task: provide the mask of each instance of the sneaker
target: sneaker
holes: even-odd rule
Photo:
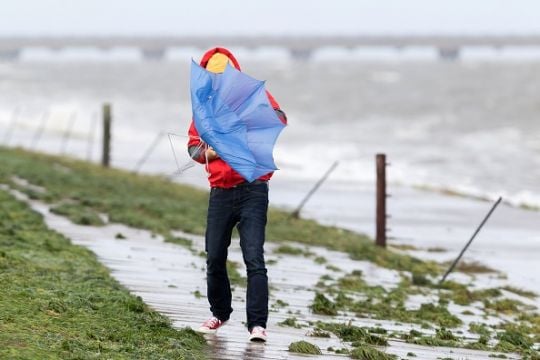
[[[226,323],[226,321],[222,321],[217,318],[213,316],[202,324],[198,329],[197,331],[201,333],[205,333],[210,334],[216,333],[217,330]]]
[[[255,342],[266,342],[267,338],[267,336],[266,329],[260,326],[254,326],[250,333],[249,340]]]

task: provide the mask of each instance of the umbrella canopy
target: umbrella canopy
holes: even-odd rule
[[[272,152],[279,133],[285,126],[277,116],[269,101],[264,87],[265,83],[249,76],[228,65],[222,74],[216,74],[208,71],[192,61],[191,72],[191,95],[194,123],[200,137],[217,152],[220,157],[249,182],[277,169],[274,162]]]

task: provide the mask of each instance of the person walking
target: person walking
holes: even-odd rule
[[[211,189],[209,199],[205,240],[205,248],[207,255],[207,295],[212,316],[199,327],[198,331],[204,333],[214,333],[228,321],[233,310],[231,306],[232,295],[226,267],[227,258],[232,232],[235,225],[238,230],[243,259],[247,269],[247,285],[246,306],[247,326],[249,333],[249,340],[265,342],[267,338],[268,302],[268,281],[264,255],[265,229],[267,221],[268,199],[268,182],[272,176],[272,171],[249,183],[222,159],[217,152],[202,141],[192,120],[189,130],[188,152],[195,161],[205,165]],[[206,51],[199,65],[214,73],[223,73],[228,63],[240,71],[238,62],[231,52],[225,48],[217,47]],[[270,93],[266,91],[269,102],[284,125],[288,122],[286,116]]]

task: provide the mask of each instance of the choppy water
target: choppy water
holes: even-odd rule
[[[492,197],[501,194],[514,203],[540,206],[540,100],[540,62],[491,62],[471,61],[452,63],[432,61],[363,61],[342,59],[299,62],[278,57],[270,60],[243,61],[243,70],[255,77],[268,80],[267,85],[289,116],[290,125],[283,133],[275,152],[281,179],[315,179],[336,159],[343,161],[331,178],[351,182],[373,182],[373,157],[376,152],[386,152],[392,164],[390,181],[407,185],[418,185],[455,190],[473,195]],[[184,61],[150,62],[128,61],[87,62],[83,61],[0,63],[0,142],[30,146],[36,138],[42,112],[50,111],[45,131],[36,148],[60,152],[62,135],[69,126],[71,113],[75,112],[77,118],[65,151],[83,157],[88,153],[86,142],[93,119],[103,101],[110,101],[114,108],[114,130],[113,163],[131,168],[159,131],[167,131],[182,134],[186,132],[191,114],[188,89],[189,57]],[[144,166],[149,170],[172,172],[175,168],[169,145],[164,142]],[[13,129],[12,114],[17,107],[20,112]],[[98,149],[94,147],[93,154],[97,160]]]

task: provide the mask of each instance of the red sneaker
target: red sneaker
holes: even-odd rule
[[[250,333],[249,340],[255,342],[266,342],[267,338],[267,336],[266,329],[260,326],[254,326]]]
[[[226,321],[222,321],[217,318],[213,316],[211,318],[206,321],[199,327],[197,331],[201,333],[205,333],[212,334],[216,332],[220,327],[226,323]]]

